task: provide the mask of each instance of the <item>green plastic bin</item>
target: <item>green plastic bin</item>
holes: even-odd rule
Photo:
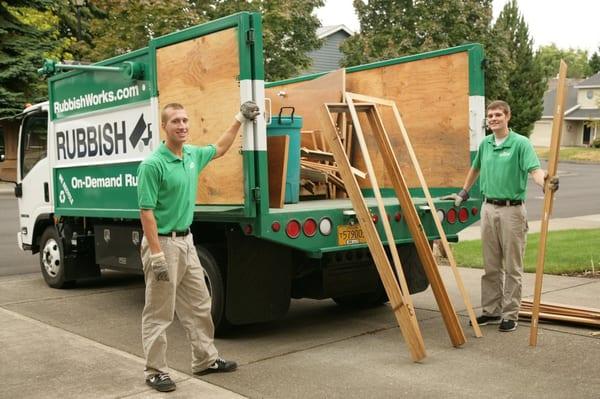
[[[282,107],[278,115],[272,118],[271,122],[267,127],[267,137],[289,135],[289,144],[287,168],[285,187],[285,193],[284,204],[296,203],[299,201],[300,181],[300,133],[302,126],[302,117],[295,115],[293,107]],[[291,110],[291,115],[287,116],[281,116],[284,109]]]

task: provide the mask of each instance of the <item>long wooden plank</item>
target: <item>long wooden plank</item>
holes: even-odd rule
[[[267,138],[268,176],[269,174],[269,207],[274,208],[284,208],[287,169],[289,150],[289,136],[273,136]]]
[[[334,122],[325,104],[321,109],[320,118],[323,131],[338,165],[340,174],[345,184],[346,191],[356,211],[358,220],[364,232],[371,253],[394,312],[402,334],[409,349],[413,361],[421,361],[426,355],[424,343],[417,321],[413,307],[408,306],[404,296],[401,291],[382,244],[374,225],[368,208],[362,195],[355,176],[352,172],[350,162],[347,157],[340,139],[336,131]]]
[[[538,311],[538,320],[541,318],[551,320],[582,324],[593,326],[600,326],[600,320],[598,320],[587,318],[572,316],[561,315],[549,313],[541,312]],[[519,316],[528,317],[532,317],[532,312],[522,310],[519,312]]]
[[[395,102],[388,100],[374,98],[353,93],[346,93],[346,97],[358,101],[366,101],[391,107],[394,114],[396,123],[400,130],[411,160],[412,166],[417,175],[420,184],[433,217],[434,223],[440,236],[443,248],[447,255],[458,288],[461,295],[470,318],[473,329],[476,337],[482,337],[482,333],[477,321],[476,315],[470,300],[470,297],[465,287],[441,222],[437,217],[437,210],[433,201],[425,178],[414,150],[409,136]],[[387,131],[383,124],[381,116],[377,108],[374,109],[375,115],[371,115],[370,122],[377,126],[376,132],[380,133],[379,142],[384,145],[388,145],[389,141]],[[393,163],[398,164],[398,163],[392,150],[391,155],[394,159]]]
[[[362,108],[357,109],[353,102],[348,102],[347,107],[355,126],[355,135],[358,146],[361,152],[367,169],[367,173],[370,181],[379,211],[387,240],[394,267],[398,276],[404,297],[408,304],[412,307],[412,299],[410,296],[408,285],[402,268],[400,259],[397,248],[393,244],[395,241],[393,233],[387,217],[382,217],[387,214],[382,199],[378,182],[374,172],[374,166],[371,160],[364,133],[358,118],[358,110],[360,109],[364,112],[370,112],[374,107],[373,103],[366,106],[362,104]]]
[[[548,188],[548,180],[545,184],[544,206],[543,209],[537,259],[535,284],[534,289],[533,307],[530,332],[529,346],[537,346],[537,334],[538,328],[539,310],[541,298],[545,257],[548,227],[554,199],[554,192]],[[549,157],[548,171],[547,172],[549,176],[555,176],[557,172],[557,168],[563,121],[565,109],[564,108],[566,93],[566,84],[567,66],[565,62],[561,60],[559,71],[559,76],[553,122],[551,142]]]
[[[418,254],[430,283],[453,346],[461,346],[467,341],[463,331],[439,273],[438,267],[418,215],[390,142],[384,131],[379,128],[383,123],[380,118],[381,122],[373,126],[378,146],[382,156],[387,171],[391,176],[393,185],[409,229],[413,238]],[[353,117],[353,121],[358,137],[358,120],[352,112],[353,98],[346,93],[346,101],[350,107],[350,111]]]

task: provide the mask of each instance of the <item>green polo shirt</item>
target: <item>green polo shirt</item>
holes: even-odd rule
[[[192,222],[198,182],[198,176],[201,171],[216,154],[216,147],[212,145],[201,147],[190,145],[183,145],[183,158],[176,157],[163,142],[158,149],[140,164],[138,171],[138,204],[140,209],[152,209],[156,220],[159,233],[167,233],[173,231],[182,231],[188,228]]]
[[[501,144],[496,147],[494,134],[486,136],[480,145],[477,154],[472,163],[472,167],[480,171],[480,181],[481,193],[487,198],[521,200],[526,200],[528,174],[534,170],[540,168],[540,162],[529,139],[510,130],[507,139]]]

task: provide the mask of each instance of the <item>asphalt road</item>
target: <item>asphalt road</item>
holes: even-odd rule
[[[600,177],[600,165],[592,164],[582,164],[564,163],[559,165],[560,188],[556,195],[552,217],[563,218],[596,214],[600,214],[600,185],[598,181]],[[22,274],[39,271],[38,257],[20,251],[16,243],[16,234],[18,230],[18,222],[17,201],[12,194],[0,193],[0,208],[2,216],[2,223],[0,223],[0,276]],[[529,220],[539,220],[543,206],[543,195],[539,187],[530,181],[528,193],[527,207]],[[545,162],[542,167],[546,168]]]

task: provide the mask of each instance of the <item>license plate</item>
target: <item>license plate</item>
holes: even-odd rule
[[[366,239],[361,228],[359,224],[353,225],[342,225],[338,226],[338,245],[348,245],[366,243]]]

